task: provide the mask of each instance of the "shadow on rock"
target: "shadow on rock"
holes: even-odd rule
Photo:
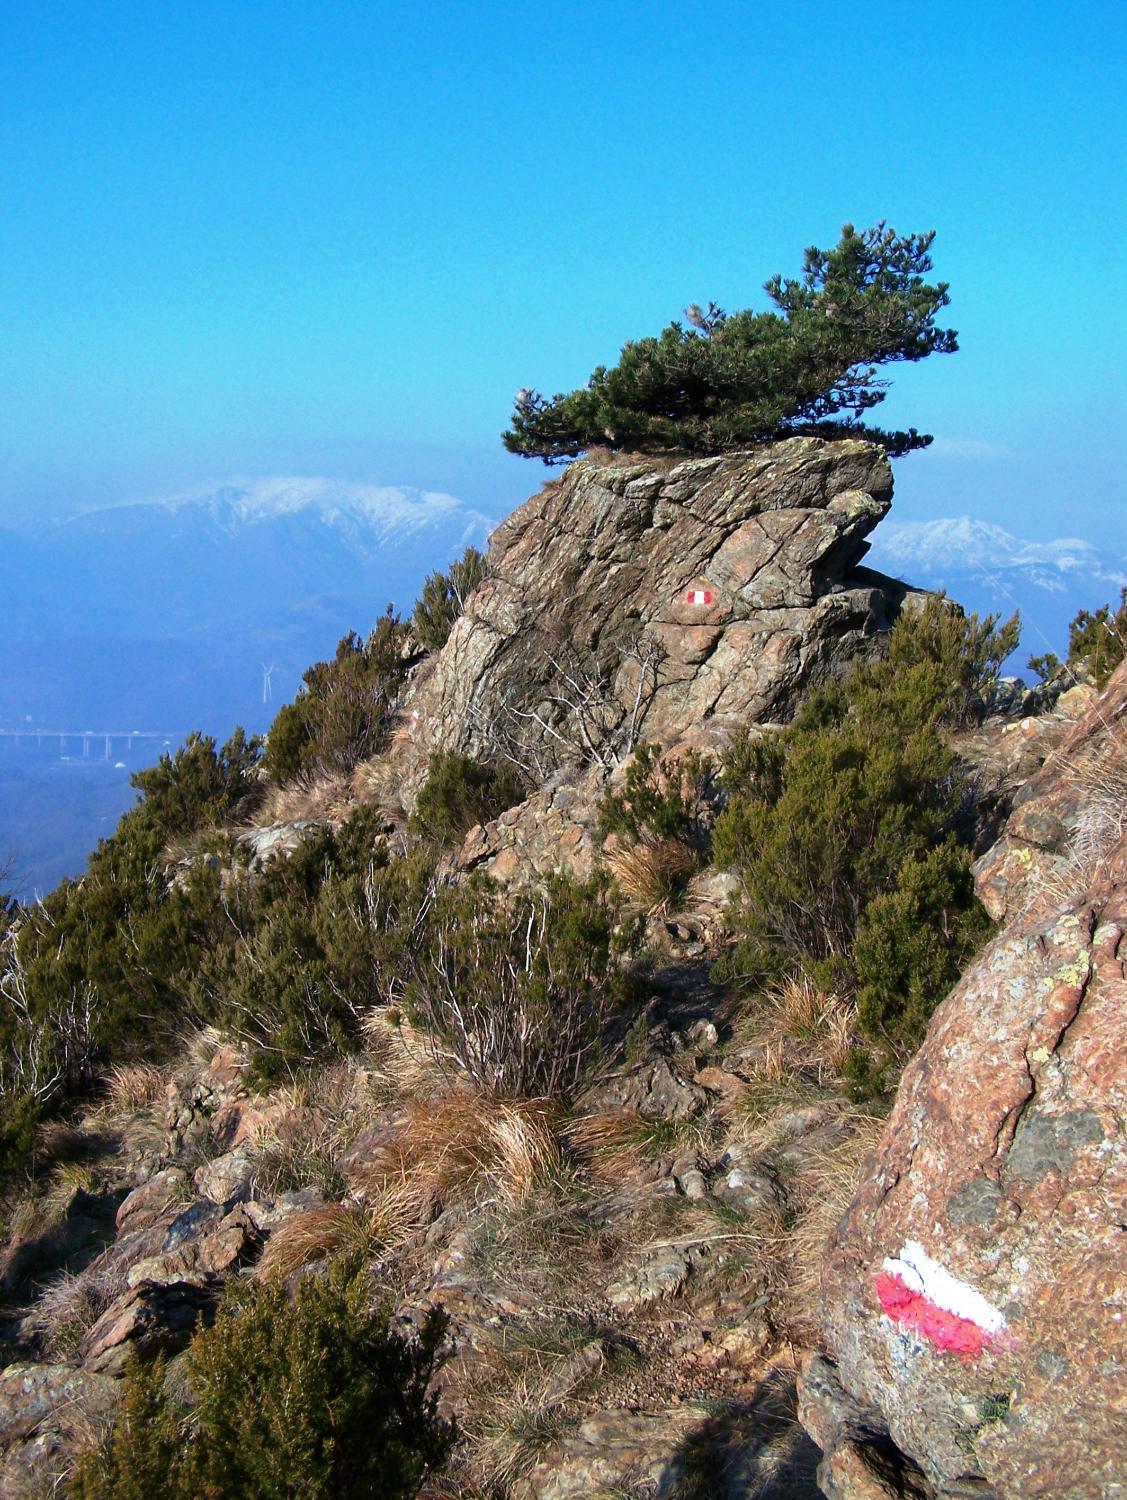
[[[734,1402],[707,1418],[684,1438],[660,1477],[655,1494],[656,1500],[820,1500],[815,1476],[821,1452],[798,1424],[794,1372],[775,1368],[766,1375],[750,1398]]]

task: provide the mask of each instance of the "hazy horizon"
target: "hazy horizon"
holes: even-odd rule
[[[862,28],[823,2],[773,15],[769,33],[746,6],[723,0],[697,21],[669,1],[591,8],[586,42],[570,7],[550,3],[514,19],[452,4],[359,6],[337,0],[312,13],[292,0],[165,12],[80,2],[57,11],[15,0],[0,23],[0,160],[8,198],[0,238],[6,272],[0,413],[0,527],[34,530],[56,516],[222,482],[232,475],[291,474],[447,491],[477,509],[503,515],[536,489],[547,471],[502,452],[499,439],[519,385],[550,392],[579,385],[630,338],[658,331],[692,300],[762,308],[766,277],[797,272],[805,245],[834,243],[844,220],[936,230],[935,277],[949,282],[960,353],[887,369],[893,390],[878,419],[935,433],[935,448],[897,463],[897,514],[903,521],[963,512],[1051,537],[1061,516],[1092,541],[1119,522],[1123,495],[1117,437],[1123,414],[1124,104],[1108,59],[1123,52],[1124,14],[1114,5],[938,7],[917,15],[879,5]]]

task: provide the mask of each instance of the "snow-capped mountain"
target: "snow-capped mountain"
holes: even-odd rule
[[[126,511],[157,509],[188,518],[196,526],[205,518],[215,526],[231,532],[250,525],[271,525],[286,517],[303,514],[328,529],[349,537],[360,548],[431,529],[450,522],[469,532],[493,524],[488,517],[470,509],[452,495],[412,487],[367,485],[316,477],[278,476],[234,481],[215,489],[196,489],[143,505],[120,506],[86,514],[103,516]]]
[[[215,489],[85,512],[50,528],[32,542],[14,538],[0,552],[14,560],[7,568],[6,629],[20,644],[15,673],[0,685],[0,721],[142,721],[180,729],[201,725],[218,730],[235,722],[261,729],[280,700],[295,693],[304,667],[329,652],[349,628],[365,634],[389,603],[408,613],[427,573],[447,564],[470,544],[483,545],[494,522],[452,496],[414,488],[369,486],[316,478],[280,478],[231,482]],[[272,704],[262,704],[262,668],[273,664]]]
[[[867,564],[923,587],[944,590],[966,608],[978,613],[999,612],[1006,616],[1019,608],[1024,626],[1021,651],[1010,666],[1019,670],[1028,656],[1051,650],[1062,656],[1067,646],[1068,624],[1080,609],[1091,609],[1116,600],[1127,581],[1127,558],[1099,550],[1090,540],[1066,537],[1037,541],[1019,537],[996,525],[963,515],[920,522],[886,521],[874,532]]]
[[[158,732],[179,738],[195,727],[224,738],[238,723],[255,732],[267,729],[281,703],[296,694],[304,669],[331,654],[341,636],[353,629],[364,635],[389,603],[408,614],[427,574],[485,541],[494,522],[452,496],[414,488],[358,485],[317,478],[279,478],[232,481],[217,488],[84,512],[31,536],[0,533],[0,585],[7,651],[0,681],[0,728],[25,733],[20,743],[0,737],[0,862],[12,855],[23,894],[50,889],[63,874],[79,872],[91,847],[133,799],[128,775],[157,754],[161,741],[94,741],[88,747],[25,731]]]

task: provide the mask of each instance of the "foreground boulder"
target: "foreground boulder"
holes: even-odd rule
[[[146,1281],[126,1292],[103,1314],[85,1336],[77,1352],[86,1371],[115,1376],[122,1375],[132,1350],[147,1358],[158,1352],[175,1352],[186,1344],[199,1323],[208,1324],[213,1320],[219,1291],[219,1278],[213,1277],[204,1280],[180,1281],[163,1284]]]
[[[892,473],[884,451],[863,442],[797,438],[752,452],[678,462],[670,459],[589,458],[576,463],[510,516],[491,537],[488,578],[470,597],[443,650],[421,675],[409,709],[418,773],[432,748],[488,757],[507,745],[542,780],[554,766],[591,759],[610,765],[635,736],[672,744],[687,728],[716,716],[748,721],[787,718],[810,681],[845,666],[895,616],[906,588],[858,567],[869,534],[891,505]]]
[[[856,1445],[858,1425],[888,1433],[940,1496],[1058,1497],[1097,1500],[1127,1492],[1127,994],[1127,829],[1108,823],[1103,847],[1087,850],[1083,890],[1046,892],[987,947],[935,1015],[922,1050],[905,1072],[885,1135],[830,1248],[825,1277],[824,1329],[828,1354],[806,1389],[806,1426],[817,1437],[839,1432]],[[1127,728],[1116,710],[1127,695],[1127,669],[1122,669],[1063,751],[1103,768],[1089,784],[1127,785]],[[835,1380],[860,1416],[849,1427],[824,1409]],[[825,1491],[846,1500],[858,1491],[831,1480],[848,1468],[828,1454]],[[1076,788],[1066,763],[1047,765],[1041,786]]]

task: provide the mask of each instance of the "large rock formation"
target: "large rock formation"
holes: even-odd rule
[[[424,669],[410,705],[416,776],[429,748],[488,755],[501,743],[519,747],[541,779],[555,766],[593,759],[612,765],[635,736],[670,744],[690,727],[716,717],[743,720],[786,719],[810,680],[839,668],[891,622],[905,587],[857,567],[869,533],[891,505],[892,478],[884,451],[865,443],[797,438],[756,451],[688,461],[614,458],[582,460],[512,514],[491,537],[488,580],[472,595],[440,655]]]
[[[1089,823],[1083,846],[1055,888],[1012,892],[1005,905],[1018,911],[937,1011],[923,1048],[904,1074],[887,1131],[831,1246],[825,1277],[825,1336],[837,1370],[822,1360],[810,1369],[805,1398],[807,1427],[830,1450],[822,1473],[825,1492],[841,1499],[870,1492],[834,1480],[847,1469],[834,1456],[883,1428],[920,1467],[938,1495],[1102,1500],[1127,1493],[1127,799],[1127,671],[1124,665],[1061,749],[1031,782],[1022,801],[1023,827],[1077,829],[1079,788],[1088,817],[1104,802],[1100,840]],[[998,879],[996,862],[983,865],[983,878]]]

